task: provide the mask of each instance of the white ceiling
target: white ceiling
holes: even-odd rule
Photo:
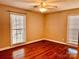
[[[53,6],[51,7],[56,6],[58,7],[56,8],[48,9],[48,12],[53,12],[65,10],[77,8],[79,8],[79,0],[46,0],[46,3],[50,5],[48,6]],[[12,6],[21,8],[34,11],[38,11],[39,13],[39,9],[38,8],[34,8],[33,6],[38,5],[40,5],[38,4],[42,1],[40,0],[0,0],[0,3],[3,4],[9,5]]]

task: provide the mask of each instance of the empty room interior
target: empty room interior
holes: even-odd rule
[[[79,0],[0,0],[0,59],[79,59],[79,48],[78,44],[79,40]]]

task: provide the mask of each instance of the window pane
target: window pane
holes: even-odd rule
[[[15,29],[16,27],[16,15],[11,14],[11,29]]]
[[[14,45],[17,41],[15,40],[17,39],[16,34],[16,30],[11,30],[11,36],[12,42]]]

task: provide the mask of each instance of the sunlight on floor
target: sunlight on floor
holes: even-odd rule
[[[69,59],[77,59],[78,51],[78,50],[71,48],[68,49]]]
[[[24,51],[24,49],[20,49],[13,52],[13,59],[24,59],[24,54],[25,56]]]

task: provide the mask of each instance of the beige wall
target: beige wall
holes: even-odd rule
[[[19,8],[12,7],[4,5],[0,5],[0,48],[6,47],[11,45],[11,41],[9,40],[11,40],[10,35],[10,24],[9,19],[10,21],[9,16],[9,12],[11,11],[25,14],[26,16],[26,42],[27,42],[43,38],[46,38],[62,42],[66,42],[67,40],[67,36],[66,38],[67,34],[67,16],[72,15],[79,15],[79,9],[77,9],[66,11],[52,13],[46,14],[45,15],[40,13],[29,11],[24,10]]]
[[[9,31],[9,13],[5,12],[7,11],[1,10],[0,11],[0,48],[3,47],[11,45],[10,44]]]
[[[43,19],[43,15],[38,13],[27,12],[27,30],[28,36],[27,34],[28,41],[32,41],[36,39],[36,40],[39,39],[43,38],[43,29],[44,31],[43,24],[44,26],[43,21],[44,23]]]
[[[21,9],[17,8],[4,5],[0,5],[0,48],[7,47],[11,45],[11,41],[9,40],[11,40],[10,35],[10,24],[9,19],[10,21],[9,16],[9,12],[11,11],[20,13],[24,13],[26,16],[26,42],[28,42],[34,40],[39,39],[43,37],[43,30],[44,32],[43,23],[43,15],[39,13],[30,11],[28,11]]]
[[[79,15],[79,9],[73,9],[75,10],[64,11],[60,12],[50,13],[46,15],[45,24],[46,24],[45,31],[45,36],[46,38],[58,41],[63,42],[67,42],[67,17],[73,15]]]

